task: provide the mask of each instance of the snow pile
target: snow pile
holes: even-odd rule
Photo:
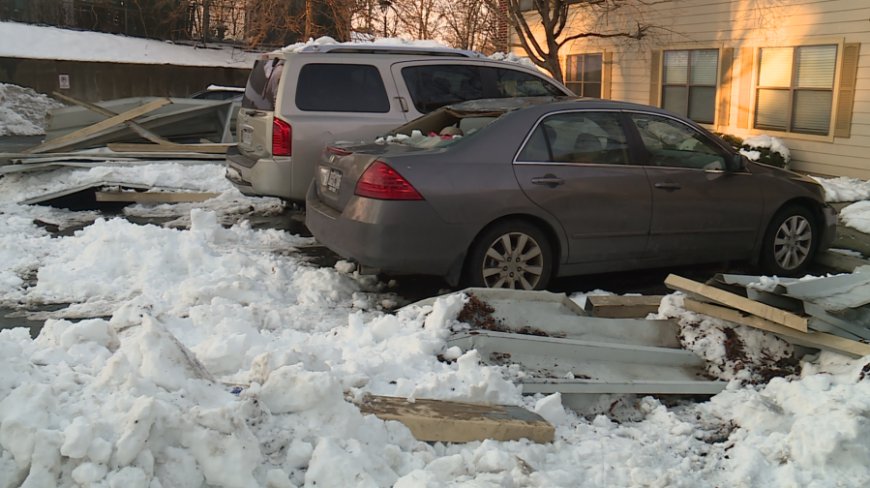
[[[302,52],[305,48],[313,46],[338,45],[343,45],[356,46],[365,45],[426,48],[452,48],[452,46],[436,40],[418,40],[399,38],[368,37],[363,35],[359,35],[349,42],[340,42],[329,36],[323,36],[319,38],[293,44],[283,47],[278,52]],[[497,52],[487,57],[492,60],[515,63],[537,70],[539,69],[528,57],[521,57],[513,53]],[[481,57],[484,54],[478,53]]]
[[[787,164],[791,159],[790,151],[780,139],[767,135],[756,135],[744,139],[742,145],[751,148],[749,149],[768,148],[773,152],[779,154]]]
[[[826,178],[814,177],[825,188],[826,201],[831,202],[851,202],[861,200],[870,200],[870,181],[866,181],[854,178],[846,177]]]
[[[140,163],[107,163],[89,168],[61,168],[45,172],[7,174],[0,182],[0,204],[21,202],[33,198],[72,188],[83,188],[107,183],[104,188],[111,189],[125,186],[148,187],[153,191],[207,192],[219,195],[203,202],[151,205],[139,204],[123,207],[124,215],[143,218],[176,218],[164,225],[174,227],[190,227],[190,212],[195,209],[209,210],[218,214],[222,223],[229,225],[246,215],[255,213],[261,216],[281,214],[285,209],[285,203],[278,198],[246,196],[233,187],[225,177],[225,165],[219,162],[187,161],[186,160]]]
[[[842,222],[847,226],[864,233],[870,234],[870,201],[860,201],[852,204],[842,209],[839,215]]]
[[[498,61],[508,62],[520,64],[529,68],[537,70],[541,69],[536,65],[527,57],[522,57],[515,54],[511,53],[496,52],[489,56],[489,58]]]
[[[316,39],[309,39],[308,41],[291,44],[281,48],[278,52],[290,52],[294,53],[301,52],[308,47],[315,46],[338,45],[356,46],[367,45],[401,47],[436,48],[450,48],[447,45],[435,40],[413,40],[401,38],[387,38],[359,39],[349,42],[340,42],[329,36],[323,36]]]
[[[677,319],[681,329],[680,340],[684,347],[707,361],[707,373],[716,378],[727,381],[735,380],[745,383],[764,383],[776,376],[786,376],[799,373],[800,369],[796,361],[792,359],[794,352],[791,345],[775,336],[756,329],[732,324],[722,320],[686,311],[682,307],[683,295],[673,294],[663,298],[659,311],[659,319]]]
[[[249,69],[260,53],[247,52],[237,48],[219,47],[201,48],[162,41],[87,31],[80,31],[44,26],[11,22],[0,22],[0,56],[20,58],[132,63],[143,64],[168,64],[184,66],[208,66],[242,68]]]
[[[48,111],[64,106],[63,104],[45,95],[38,93],[32,89],[11,84],[0,83],[0,136],[14,135],[19,136],[28,136],[44,134],[44,120]]]

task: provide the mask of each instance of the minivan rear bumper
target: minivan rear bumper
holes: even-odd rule
[[[240,153],[237,148],[229,148],[226,159],[227,167],[225,176],[236,188],[244,194],[254,196],[273,196],[291,200],[291,185],[287,184],[292,179],[290,158],[277,158],[273,159],[265,158],[257,159],[251,158]]]

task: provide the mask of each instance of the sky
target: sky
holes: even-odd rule
[[[41,331],[34,339],[22,318],[18,327],[0,330],[0,487],[288,487],[317,486],[474,487],[769,486],[860,487],[870,478],[870,357],[849,358],[830,353],[809,354],[785,377],[762,381],[764,369],[793,353],[792,346],[768,334],[685,311],[681,293],[666,296],[654,317],[678,322],[683,346],[707,360],[706,374],[729,383],[724,391],[707,399],[667,401],[650,397],[607,396],[579,412],[564,408],[559,395],[523,395],[518,379],[533,373],[508,364],[491,366],[476,350],[464,351],[447,343],[452,334],[469,330],[457,317],[469,298],[465,292],[448,292],[428,304],[411,304],[374,277],[358,274],[350,262],[322,268],[308,258],[313,239],[274,229],[255,229],[247,219],[253,214],[276,214],[285,210],[278,199],[244,197],[225,181],[222,164],[160,161],[144,165],[109,165],[8,175],[0,178],[0,311],[40,311]],[[403,425],[363,415],[354,403],[368,394],[516,405],[536,412],[556,427],[554,443],[480,441],[456,444],[418,442]],[[200,204],[129,206],[116,216],[20,204],[24,200],[71,186],[108,181],[216,193],[220,196]],[[0,130],[40,132],[38,112],[49,102],[35,94],[0,84]],[[865,200],[870,196],[869,183],[852,179],[822,180],[832,201]],[[726,337],[737,337],[745,352],[740,359],[726,353]],[[870,213],[866,200],[849,206],[860,219]],[[574,290],[569,297],[582,305],[587,294],[607,291]],[[144,218],[162,225],[134,223]]]

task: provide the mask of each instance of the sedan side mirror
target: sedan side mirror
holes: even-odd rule
[[[729,165],[728,169],[731,171],[740,171],[745,169],[746,165],[746,157],[739,153],[736,153],[733,157]]]

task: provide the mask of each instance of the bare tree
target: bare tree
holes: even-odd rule
[[[553,77],[561,81],[564,77],[559,60],[560,49],[566,44],[577,39],[590,38],[620,38],[630,40],[640,40],[647,36],[655,26],[643,22],[641,10],[645,6],[670,1],[668,0],[485,0],[491,8],[496,9],[502,4],[503,20],[507,22],[517,34],[517,38],[532,62],[550,72]],[[617,22],[608,22],[611,16],[621,9],[631,9],[631,15],[622,15]],[[529,19],[525,16],[531,14]]]
[[[415,39],[430,39],[436,36],[439,30],[442,26],[441,0],[395,0],[390,3],[396,17],[397,23],[402,32]]]
[[[446,29],[440,36],[449,44],[460,49],[476,50],[490,53],[496,51],[497,25],[497,18],[491,7],[477,0],[439,1],[439,12],[444,21]]]

